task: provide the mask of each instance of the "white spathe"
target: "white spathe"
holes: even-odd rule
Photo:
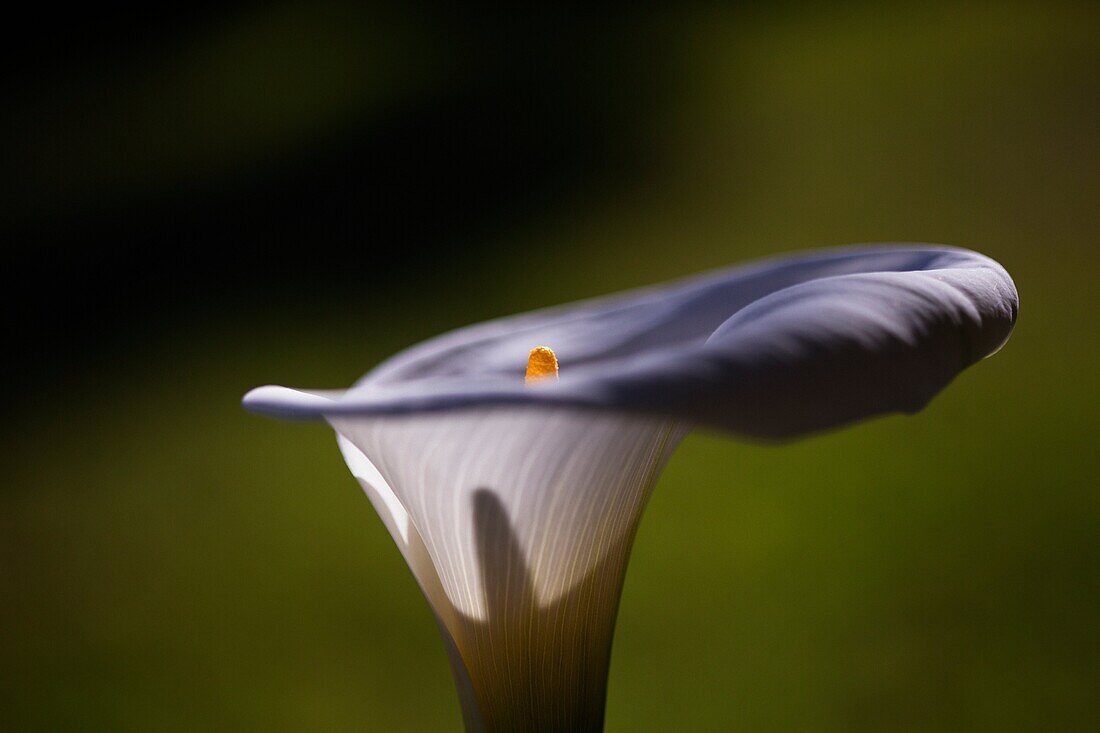
[[[404,555],[444,631],[455,668],[471,687],[463,702],[469,728],[495,730],[598,729],[602,715],[611,637],[631,543],[656,478],[686,430],[667,420],[570,409],[527,406],[456,411],[445,414],[376,417],[330,416],[346,460]]]
[[[963,370],[1002,347],[1014,327],[1020,302],[1006,269],[980,253],[940,245],[902,244],[814,251],[709,273],[680,281],[489,321],[436,337],[392,356],[347,390],[301,390],[269,385],[249,391],[243,403],[254,412],[291,419],[325,419],[337,430],[345,457],[393,536],[433,609],[450,653],[468,730],[533,731],[592,731],[601,729],[611,638],[631,542],[658,472],[691,424],[758,439],[787,440],[879,415],[919,410]],[[532,346],[553,346],[564,368],[554,383],[525,384],[523,363]]]

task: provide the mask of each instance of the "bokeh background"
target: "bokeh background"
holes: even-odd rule
[[[446,659],[428,608],[323,426],[279,424],[243,413],[238,398],[258,383],[342,387],[395,350],[468,322],[653,282],[780,251],[870,241],[930,241],[973,247],[1001,261],[1016,278],[1023,306],[1014,338],[1000,354],[965,373],[920,416],[887,418],[783,447],[765,447],[698,433],[674,457],[640,528],[613,652],[608,731],[740,731],[1087,730],[1100,728],[1100,501],[1097,469],[1100,228],[1100,6],[1092,2],[690,3],[659,9],[412,3],[384,7],[329,1],[204,7],[168,3],[154,11],[30,9],[28,20],[9,24],[1,113],[5,411],[0,459],[0,726],[6,730],[215,731],[458,731],[459,716]]]

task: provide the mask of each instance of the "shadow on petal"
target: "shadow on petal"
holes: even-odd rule
[[[473,494],[476,542],[486,600],[486,619],[459,615],[450,634],[470,682],[478,708],[476,714],[466,711],[466,725],[473,730],[562,731],[602,731],[612,637],[626,566],[636,527],[607,550],[602,561],[571,589],[546,605],[541,605],[531,581],[531,571],[514,532],[512,522],[495,491],[483,487]]]

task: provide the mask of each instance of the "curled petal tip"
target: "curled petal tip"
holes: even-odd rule
[[[293,389],[277,385],[265,385],[251,390],[242,398],[242,405],[248,410],[255,413],[274,417],[303,419],[315,417],[334,403],[334,395],[321,392],[313,392]]]

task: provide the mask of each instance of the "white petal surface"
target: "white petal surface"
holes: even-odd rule
[[[564,408],[499,408],[437,415],[373,418],[334,416],[330,421],[339,433],[352,470],[366,487],[384,482],[393,495],[371,495],[400,546],[411,536],[421,541],[435,574],[425,582],[426,569],[413,567],[472,682],[479,709],[494,729],[531,728],[532,721],[556,721],[557,730],[585,730],[602,714],[605,679],[613,625],[631,542],[656,476],[684,432],[666,421],[610,414],[597,416]],[[428,592],[437,578],[442,597]]]

